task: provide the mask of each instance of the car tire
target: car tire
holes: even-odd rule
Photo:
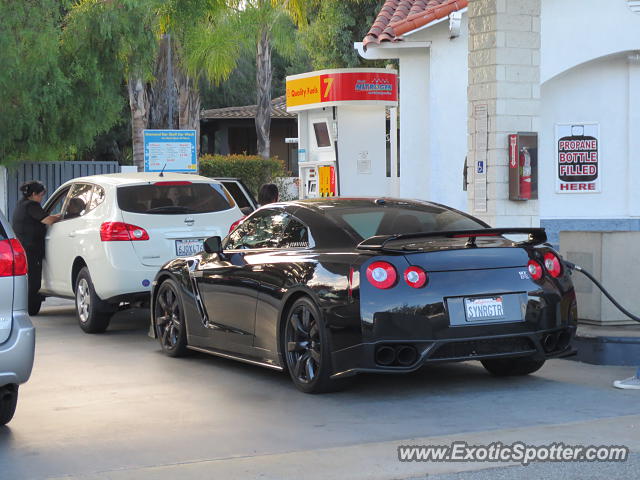
[[[328,332],[320,310],[309,297],[301,297],[292,304],[287,313],[283,330],[283,346],[282,350],[286,367],[295,386],[304,393],[322,393],[339,390],[346,385],[344,380],[334,380],[330,378],[332,373],[331,352]]]
[[[84,267],[80,271],[76,279],[75,288],[75,297],[76,311],[80,328],[86,333],[102,333],[108,328],[113,311],[113,307],[99,298],[95,291],[88,268]]]
[[[481,363],[488,372],[496,376],[512,376],[527,375],[536,372],[544,365],[545,361],[544,359],[540,360],[529,357],[522,357],[518,358],[506,358],[482,360]]]
[[[159,341],[163,352],[170,357],[181,357],[188,353],[186,334],[186,326],[183,303],[179,291],[179,287],[177,283],[171,279],[167,279],[158,288],[158,292],[155,299],[154,310],[154,322],[155,334]]]
[[[18,385],[7,385],[0,388],[0,425],[5,425],[10,422],[14,415],[16,408],[18,396]]]
[[[41,298],[38,294],[38,298],[34,299],[30,298],[28,300],[28,314],[31,316],[37,316],[40,312],[43,301],[42,296]]]

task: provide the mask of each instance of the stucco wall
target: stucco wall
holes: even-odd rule
[[[628,138],[628,111],[635,106],[629,104],[629,65],[626,55],[600,59],[584,64],[556,77],[541,86],[542,109],[539,134],[540,154],[540,218],[545,219],[582,218],[620,218],[629,216],[629,202],[628,161],[640,161],[639,152],[633,152],[633,158],[629,159]],[[599,164],[601,179],[601,193],[580,193],[566,194],[556,193],[557,162],[556,158],[555,123],[577,123],[581,122],[598,122],[600,126]]]
[[[411,75],[408,69],[402,69],[407,61],[401,57],[400,74],[402,83],[400,92],[401,100],[401,186],[405,186],[409,183],[428,183],[428,197],[422,197],[463,210],[467,208],[467,196],[463,188],[463,170],[467,147],[467,54],[468,22],[464,15],[459,37],[451,39],[449,35],[449,22],[445,21],[407,36],[406,41],[430,41],[429,70],[423,72],[422,76]],[[412,150],[410,145],[406,145],[407,137],[411,139],[417,138],[427,142],[426,160],[431,166],[425,178],[416,177],[413,172],[404,167],[407,157],[415,156],[419,150]],[[420,112],[426,117],[420,118],[414,115],[403,115],[402,105],[417,100],[413,92],[424,92],[426,86],[425,77],[428,73],[428,91],[425,100],[425,108],[413,107],[416,112],[428,107],[429,112]]]
[[[541,81],[545,82],[551,78],[575,66],[613,53],[640,49],[640,15],[632,12],[626,0],[543,0],[542,5],[541,30]]]

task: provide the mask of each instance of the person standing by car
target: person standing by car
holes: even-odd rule
[[[26,251],[28,266],[28,311],[29,315],[35,315],[39,312],[42,301],[39,292],[41,286],[42,268],[42,263],[45,253],[45,238],[47,225],[50,225],[60,220],[60,215],[49,215],[43,210],[41,203],[46,192],[44,185],[39,181],[30,181],[21,185],[20,190],[23,196],[17,205],[12,218],[12,225],[16,235]]]
[[[277,202],[279,198],[279,194],[278,189],[276,185],[272,183],[268,183],[262,185],[258,194],[258,203],[262,206],[271,203]]]

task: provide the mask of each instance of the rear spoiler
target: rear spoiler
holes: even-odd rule
[[[493,237],[511,234],[524,234],[528,235],[528,239],[521,242],[517,242],[517,245],[528,245],[532,246],[542,244],[547,242],[547,236],[544,228],[483,228],[481,229],[445,231],[417,233],[372,236],[359,243],[356,248],[362,250],[380,250],[400,252],[406,252],[408,249],[390,249],[385,247],[389,242],[397,240],[410,240],[439,237],[440,238],[468,238],[467,247],[475,247],[475,242],[477,237]]]

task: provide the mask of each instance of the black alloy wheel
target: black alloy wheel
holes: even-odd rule
[[[286,365],[293,381],[297,388],[306,393],[320,393],[337,389],[341,383],[330,379],[331,372],[330,353],[328,342],[328,336],[321,313],[314,303],[309,298],[303,297],[295,302],[288,311],[284,332],[284,349]]]
[[[163,352],[172,357],[178,357],[187,354],[186,333],[183,304],[179,294],[178,286],[173,280],[169,279],[162,283],[156,296],[154,314],[154,323],[157,337],[160,343]]]

